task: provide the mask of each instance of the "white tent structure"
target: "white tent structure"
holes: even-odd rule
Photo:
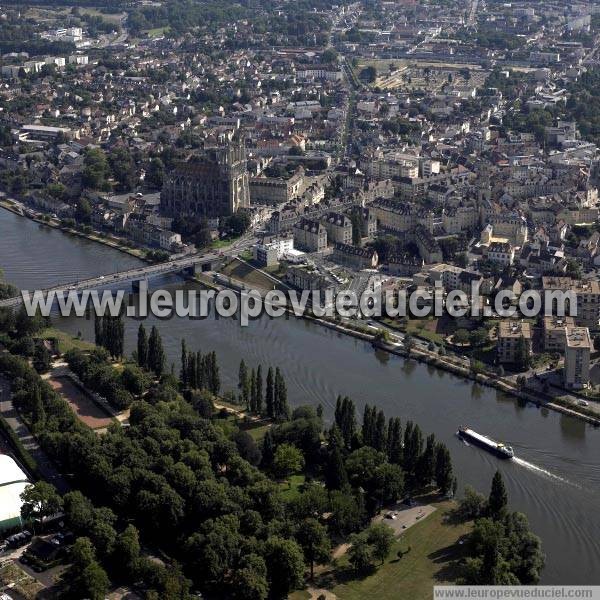
[[[21,525],[21,510],[22,502],[20,496],[25,489],[30,484],[25,473],[21,469],[11,456],[0,454],[0,531],[12,528]]]

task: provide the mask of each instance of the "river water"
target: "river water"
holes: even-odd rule
[[[389,416],[400,416],[404,421],[411,419],[449,446],[461,489],[467,483],[487,494],[494,471],[500,468],[507,485],[511,509],[525,511],[535,531],[542,539],[548,562],[542,578],[544,584],[600,584],[600,431],[575,419],[529,405],[523,405],[502,394],[416,362],[374,351],[371,345],[301,320],[261,318],[242,328],[232,319],[192,321],[175,319],[163,322],[150,317],[145,326],[158,325],[170,361],[178,363],[182,337],[193,350],[217,351],[224,389],[235,388],[240,358],[250,365],[279,365],[286,378],[291,405],[321,403],[330,419],[338,393],[354,398],[361,415],[365,403],[377,404]],[[128,269],[139,264],[139,260],[107,247],[44,227],[0,209],[0,265],[7,280],[25,290]],[[455,431],[463,423],[512,445],[518,458],[508,463],[457,439]],[[80,331],[86,339],[93,339],[93,323],[73,317],[59,325],[74,334]],[[129,352],[134,348],[138,322],[131,320],[126,323],[126,346]],[[172,287],[184,285],[175,275],[152,281],[151,286]]]

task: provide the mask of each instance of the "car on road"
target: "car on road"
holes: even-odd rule
[[[588,407],[589,405],[590,404],[586,401],[582,399],[581,398],[578,402],[578,405],[584,407]]]

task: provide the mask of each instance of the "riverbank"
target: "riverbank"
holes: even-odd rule
[[[109,247],[139,259],[145,262],[149,262],[141,250],[123,245],[120,241],[115,238],[110,238],[102,237],[93,233],[88,233],[72,228],[66,227],[56,220],[52,219],[46,220],[28,214],[24,214],[18,207],[8,200],[2,199],[0,202],[0,207],[16,215],[30,220],[41,225],[49,227],[53,229],[59,230],[65,233],[89,240]]]
[[[532,403],[539,407],[544,407],[559,413],[572,416],[596,427],[600,426],[600,418],[566,400],[550,399],[540,392],[518,388],[511,379],[499,377],[496,373],[482,371],[476,372],[450,355],[442,356],[421,346],[412,347],[409,352],[401,343],[387,342],[362,326],[351,327],[349,323],[342,323],[305,314],[302,318],[346,335],[369,342],[377,348],[386,352],[407,358],[411,358],[457,376],[500,391],[524,401]],[[0,206],[18,216],[24,217],[39,224],[95,242],[120,251],[145,262],[149,262],[137,251],[126,247],[110,239],[64,227],[53,221],[47,221],[23,214],[19,210],[17,205],[11,204],[6,200],[0,200]],[[185,278],[216,290],[227,287],[239,293],[244,287],[246,282],[240,281],[241,286],[235,284],[236,279],[224,277],[216,282],[205,276]],[[290,308],[287,314],[294,315]]]
[[[409,350],[400,342],[392,342],[379,338],[378,333],[385,330],[379,329],[377,333],[372,333],[362,326],[350,327],[349,324],[304,313],[301,318],[338,332],[370,343],[376,348],[395,355],[419,361],[450,373],[454,375],[500,391],[523,401],[530,402],[539,407],[544,407],[559,413],[577,418],[595,427],[600,427],[600,417],[585,412],[575,405],[568,404],[566,400],[561,403],[550,400],[541,393],[519,388],[511,379],[499,376],[493,372],[480,371],[476,372],[462,362],[449,355],[440,355],[423,347],[413,347]],[[227,287],[238,293],[244,288],[245,282],[230,278],[220,280],[218,284],[214,282],[209,282],[207,277],[194,279],[216,290],[223,289]],[[298,318],[289,307],[286,312],[290,315]]]

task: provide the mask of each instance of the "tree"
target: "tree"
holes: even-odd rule
[[[455,344],[466,345],[470,343],[470,336],[469,332],[465,329],[457,329],[453,335],[453,341]]]
[[[493,478],[490,493],[488,499],[488,511],[490,516],[495,520],[499,520],[505,515],[508,502],[508,497],[502,476],[497,470]]]
[[[166,364],[166,356],[162,344],[162,340],[157,328],[153,325],[148,342],[148,368],[154,372],[159,377],[163,374]]]
[[[399,417],[394,418],[390,418],[388,424],[388,432],[387,436],[388,440],[388,446],[387,451],[388,457],[388,461],[393,464],[402,465],[403,449],[403,444],[401,422]]]
[[[81,573],[72,581],[71,588],[77,594],[81,594],[76,597],[87,598],[91,600],[104,600],[108,592],[110,582],[105,571],[98,562],[94,561],[85,567]]]
[[[278,367],[277,367],[275,371],[273,401],[273,417],[277,420],[285,420],[289,418],[289,408],[287,404],[287,391],[285,381]]]
[[[108,160],[113,176],[119,185],[119,189],[124,192],[132,191],[137,183],[137,178],[134,161],[128,148],[124,146],[118,146],[111,151]]]
[[[250,389],[248,374],[248,370],[244,360],[242,359],[240,363],[238,375],[238,388],[242,405],[249,409]]]
[[[86,566],[95,561],[96,557],[95,549],[90,539],[86,537],[78,537],[71,548],[70,555],[71,561],[74,567],[76,567],[79,571],[83,570]]]
[[[142,323],[138,328],[137,349],[137,362],[140,367],[145,369],[149,367],[148,362],[148,340],[146,332]]]
[[[436,453],[435,480],[442,494],[448,494],[451,489],[453,480],[453,472],[450,454],[448,448],[443,444],[438,444]]]
[[[160,158],[152,158],[148,164],[146,171],[145,182],[152,188],[160,190],[162,187],[165,175],[165,166],[163,162]]]
[[[50,353],[47,348],[43,340],[42,340],[36,345],[33,360],[33,365],[35,369],[38,373],[43,373],[47,372],[50,368],[50,364],[51,360]]]
[[[329,538],[327,534],[326,528],[313,518],[306,518],[299,526],[295,536],[304,553],[305,562],[310,565],[310,578],[314,579],[314,563],[323,564],[329,561],[331,546]]]
[[[382,565],[390,552],[394,542],[394,533],[391,527],[390,527],[384,523],[377,523],[370,526],[367,531],[367,541],[372,547],[372,553],[375,558],[381,561]]]
[[[181,339],[181,356],[180,379],[183,388],[187,387],[188,383],[188,353],[185,339]]]
[[[207,361],[208,381],[208,388],[211,393],[216,396],[219,394],[221,384],[219,371],[219,367],[217,361],[216,353],[213,351],[206,356]]]
[[[460,517],[465,520],[477,519],[485,514],[487,505],[485,497],[477,492],[472,486],[466,484],[463,498],[460,500],[457,512]]]
[[[77,201],[75,212],[75,218],[78,223],[86,224],[90,224],[91,217],[93,210],[91,204],[87,198],[81,197]]]
[[[375,449],[381,452],[387,452],[387,441],[386,422],[384,413],[381,409],[377,415],[373,432],[373,437],[372,444]]]
[[[186,399],[194,408],[198,415],[205,419],[210,419],[215,412],[215,407],[212,394],[205,389],[191,391],[185,394]]]
[[[250,411],[256,413],[256,374],[254,369],[252,369],[250,379]]]
[[[256,412],[262,415],[264,398],[263,397],[263,385],[262,366],[259,364],[256,373],[255,389],[256,401]]]
[[[47,324],[47,319],[45,318],[38,312],[33,316],[29,316],[23,304],[15,316],[15,328],[18,338],[21,338],[34,335],[41,331]]]
[[[348,551],[348,559],[353,568],[356,573],[365,573],[369,571],[373,568],[372,555],[373,548],[368,542],[366,534],[364,532],[359,534],[354,534],[350,536],[350,547]]]
[[[274,598],[286,597],[292,591],[301,585],[304,571],[304,563],[302,550],[296,542],[292,540],[284,539],[280,537],[271,537],[266,541],[264,554],[267,567],[267,576],[270,583],[271,593]]]
[[[135,365],[127,365],[123,370],[120,377],[121,383],[126,390],[135,395],[141,395],[149,385],[147,376]]]
[[[63,498],[64,506],[64,510],[71,527],[77,532],[87,531],[94,517],[94,508],[90,500],[79,491],[72,491],[65,494]]]
[[[122,578],[126,578],[134,566],[140,555],[140,550],[139,533],[137,529],[134,525],[130,524],[117,537],[114,544],[111,560],[118,572],[120,572]]]
[[[484,328],[478,328],[469,334],[469,342],[473,347],[477,347],[482,346],[488,341],[489,337],[488,331]]]
[[[304,468],[304,458],[299,449],[290,444],[281,444],[276,449],[273,462],[273,467],[274,471],[278,477],[285,478],[294,473],[298,472]]]
[[[342,399],[339,395],[336,402],[335,417],[335,421],[343,440],[343,443],[346,449],[350,449],[355,439],[357,428],[354,402],[346,396]]]
[[[378,467],[385,462],[385,455],[369,446],[363,446],[350,454],[346,460],[346,468],[348,475],[350,481],[354,487],[361,487],[364,489],[372,489],[373,482]]]
[[[85,150],[82,177],[82,181],[84,186],[92,189],[107,190],[108,186],[107,180],[110,175],[110,169],[104,152],[98,148],[89,148]]]
[[[435,475],[436,459],[436,449],[435,436],[432,434],[427,438],[424,452],[421,455],[418,460],[416,476],[419,484],[423,486],[430,484]]]
[[[375,67],[371,66],[367,66],[361,70],[359,74],[359,78],[366,83],[372,83],[376,81],[377,75],[377,71]]]
[[[267,375],[266,383],[265,402],[267,415],[271,418],[275,417],[274,416],[274,378],[273,371],[272,367],[269,367]]]
[[[241,457],[248,461],[251,464],[256,466],[260,464],[262,456],[261,452],[252,436],[246,431],[240,430],[235,434],[234,439],[235,442]]]
[[[371,484],[371,490],[375,498],[379,504],[386,504],[391,502],[395,502],[402,496],[404,489],[404,475],[400,466],[388,463],[384,463],[376,468]]]
[[[231,584],[233,600],[265,600],[268,596],[267,567],[263,558],[255,554],[250,554],[242,559],[240,566],[234,571]]]
[[[348,483],[348,477],[340,446],[341,445],[340,438],[334,434],[330,434],[329,439],[327,458],[324,469],[325,484],[328,490],[340,490],[346,487]]]
[[[57,513],[62,509],[62,500],[55,487],[51,484],[44,481],[39,481],[34,484],[26,487],[20,496],[22,501],[21,514],[24,521],[39,520]]]

